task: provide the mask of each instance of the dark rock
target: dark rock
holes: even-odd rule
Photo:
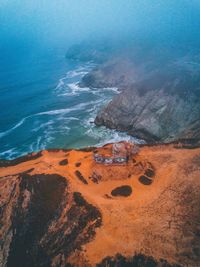
[[[80,171],[76,170],[75,173],[75,174],[80,181],[85,184],[88,184],[87,180],[84,178]]]
[[[68,257],[76,251],[81,251],[82,245],[90,241],[94,237],[96,227],[100,227],[102,222],[101,214],[98,209],[86,201],[79,192],[71,193],[68,187],[68,183],[65,177],[55,174],[44,174],[30,175],[25,171],[17,177],[15,176],[2,179],[1,184],[0,193],[4,193],[4,188],[9,182],[9,194],[3,194],[8,197],[1,202],[0,215],[0,223],[4,228],[6,223],[11,223],[5,228],[6,232],[0,240],[1,249],[4,251],[8,250],[9,254],[4,260],[5,266],[12,267],[24,266],[35,267],[42,266],[40,267],[55,266],[71,266],[68,262]],[[10,208],[12,212],[10,215]],[[6,203],[6,205],[1,204]]]
[[[82,81],[79,83],[80,87],[105,88],[103,87],[119,87],[119,88],[127,86],[133,83],[138,75],[135,70],[136,69],[134,65],[129,59],[115,58],[103,64],[99,67],[96,68],[82,78]]]
[[[108,42],[101,42],[95,41],[90,40],[90,42],[82,42],[82,43],[71,46],[66,53],[66,59],[71,60],[87,62],[92,61],[96,63],[101,63],[105,61],[108,58],[109,52],[111,48]]]
[[[177,91],[181,89],[174,88],[174,92],[171,92],[170,86],[173,86],[171,81],[169,86],[165,80],[153,87],[152,88],[150,80],[147,87],[142,94],[140,91],[142,88],[135,85],[116,96],[113,99],[108,105],[99,112],[95,120],[96,126],[104,125],[110,128],[125,131],[134,136],[152,142],[163,141],[167,142],[175,140],[179,138],[195,138],[200,139],[200,98],[196,96],[193,91],[187,91],[187,90],[180,81],[179,87],[180,86],[187,96],[182,96],[183,92]],[[166,84],[167,88],[163,89]]]
[[[192,149],[199,148],[200,146],[200,140],[198,139],[192,138],[194,139],[180,139],[175,142],[173,142],[174,146],[174,148],[181,149]]]
[[[114,196],[122,196],[126,197],[131,195],[132,193],[132,189],[131,187],[127,185],[122,185],[124,186],[116,187],[116,188],[112,190],[111,195]]]
[[[176,264],[170,264],[165,260],[162,259],[158,260],[157,260],[150,256],[147,256],[143,254],[137,254],[132,257],[127,258],[119,254],[118,254],[114,257],[107,257],[104,259],[103,259],[101,263],[97,264],[97,267],[107,267],[105,266],[114,267],[181,267],[180,265]]]
[[[21,157],[11,160],[1,160],[0,158],[0,167],[8,167],[17,165],[24,162],[34,160],[40,158],[42,155],[42,151],[41,151],[37,153],[31,153]]]
[[[31,176],[27,174],[22,174],[20,177],[20,194],[17,205],[14,210],[12,222],[12,226],[15,234],[14,234],[10,248],[9,256],[7,262],[7,267],[20,266],[23,262],[25,266],[38,266],[38,261],[41,266],[50,266],[50,261],[49,257],[39,243],[40,238],[44,235],[51,220],[59,215],[59,209],[67,183],[64,177],[55,174],[49,175],[40,174]],[[32,193],[31,200],[27,211],[23,209],[24,193],[24,189],[34,193]]]
[[[144,176],[140,176],[139,179],[139,181],[144,185],[151,185],[153,181],[146,176],[142,175]]]
[[[198,56],[192,55],[187,56],[187,60],[183,58],[173,58],[159,62],[159,58],[152,58],[151,54],[146,62],[134,62],[135,59],[117,58],[101,65],[96,69],[86,75],[82,80],[81,85],[97,88],[108,87],[117,87],[121,93],[115,96],[110,103],[99,111],[95,120],[95,124],[99,126],[103,125],[109,128],[124,131],[133,136],[151,143],[156,142],[170,142],[179,139],[195,138],[200,140],[200,69],[191,66],[188,62],[194,62],[194,65],[199,63]],[[148,62],[150,57],[153,63]]]
[[[59,163],[59,165],[63,166],[68,165],[68,159],[63,159],[65,160],[61,160]]]
[[[102,180],[102,176],[98,174],[95,172],[93,172],[91,176],[89,178],[92,182],[97,184]]]
[[[79,151],[86,152],[91,152],[95,150],[97,148],[95,147],[87,147],[83,148],[77,150]]]
[[[62,152],[68,152],[71,150],[69,149],[59,149],[53,148],[55,149],[48,149],[47,151],[51,153],[56,153],[61,151]]]
[[[155,174],[154,170],[150,169],[148,169],[145,171],[145,175],[151,178],[155,176]]]

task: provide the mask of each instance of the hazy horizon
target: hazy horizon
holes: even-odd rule
[[[200,36],[199,32],[200,18],[200,3],[197,1],[180,0],[170,1],[148,1],[143,0],[139,2],[134,0],[112,0],[108,1],[104,0],[99,1],[95,0],[73,0],[49,1],[45,0],[41,1],[37,0],[21,1],[23,0],[7,1],[5,0],[0,2],[0,44],[1,56],[9,55],[10,53],[15,55],[21,51],[26,54],[41,50],[43,51],[51,49],[66,49],[71,45],[84,41],[113,39],[116,43],[127,38],[128,41],[133,39],[156,42],[174,43],[187,42],[193,45],[199,44]]]

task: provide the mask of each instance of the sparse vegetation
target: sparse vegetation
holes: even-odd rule
[[[84,178],[80,171],[76,170],[75,173],[76,176],[82,183],[87,184],[88,184],[87,180]]]
[[[63,159],[65,160],[61,160],[59,163],[59,165],[63,166],[68,165],[68,159]]]
[[[123,185],[123,186],[118,187],[112,190],[111,195],[117,197],[115,196],[120,196],[127,197],[131,195],[132,193],[132,189],[131,187],[127,185]]]
[[[146,176],[143,175],[139,177],[139,181],[144,185],[151,185],[153,181]]]

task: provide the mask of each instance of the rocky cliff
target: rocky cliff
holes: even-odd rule
[[[172,73],[166,73],[164,76],[158,73],[153,77],[141,82],[128,87],[128,88],[115,97],[111,102],[98,113],[95,122],[98,125],[106,125],[107,127],[125,131],[134,136],[151,141],[159,141],[163,142],[175,140],[181,138],[189,138],[200,139],[200,84],[199,73],[192,75],[185,72],[179,74],[172,70]]]
[[[192,54],[184,52],[178,53],[164,50],[164,48],[159,51],[151,50],[147,53],[143,55],[139,49],[127,53],[109,60],[103,63],[82,79],[81,86],[87,86],[95,88],[108,87],[118,87],[121,93],[113,98],[111,102],[100,110],[95,120],[96,126],[104,125],[110,128],[128,132],[131,135],[153,142],[157,141],[164,142],[172,141],[181,138],[189,138],[200,139],[200,57],[198,52]]]
[[[130,158],[128,164],[119,166],[97,164],[93,159],[93,152],[100,153],[102,148],[94,148],[76,151],[72,150],[58,150],[44,151],[10,161],[0,161],[0,266],[28,266],[32,267],[45,266],[118,266],[122,267],[127,266],[199,266],[200,260],[200,216],[200,194],[200,168],[200,149],[192,144],[175,143],[167,145],[141,146],[138,154]],[[111,146],[107,145],[104,150]]]

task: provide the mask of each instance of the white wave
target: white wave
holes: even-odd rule
[[[109,129],[104,126],[100,127],[95,127],[97,126],[93,123],[95,118],[95,114],[94,116],[90,117],[89,118],[84,120],[84,122],[86,130],[85,134],[97,140],[95,145],[97,146],[101,146],[106,144],[107,143],[111,143],[123,141],[130,141],[137,144],[141,144],[145,143],[144,140],[141,140],[131,136],[124,132],[117,131],[113,129]]]
[[[57,118],[56,117],[56,121],[62,121],[63,122],[68,121],[66,122],[75,121],[79,121],[80,119],[76,117],[67,117],[61,116]]]
[[[80,88],[77,82],[75,83],[69,83],[68,86],[71,91],[71,93],[75,94],[80,91]]]
[[[146,143],[142,140],[140,140],[131,136],[127,135],[127,134],[115,131],[111,134],[111,136],[104,139],[97,143],[97,146],[102,146],[108,143],[112,143],[124,141],[130,141],[136,144],[141,144]]]
[[[84,91],[88,91],[91,89],[89,88],[80,88],[77,81],[80,81],[83,76],[85,75],[92,69],[97,65],[91,62],[87,62],[84,66],[78,66],[76,69],[68,71],[65,76],[60,79],[59,78],[58,84],[55,89],[55,93],[56,92],[58,96],[71,96],[78,95],[80,90],[83,92]],[[74,80],[76,80],[76,82],[70,83]]]
[[[74,120],[79,121],[81,119],[74,117],[67,117],[66,119],[70,121]]]
[[[64,80],[66,78],[62,78],[61,80],[60,78],[58,85],[56,86],[56,90],[61,88],[65,85]]]
[[[89,92],[92,90],[88,87],[82,87],[84,88],[79,87],[78,82],[73,82],[75,83],[71,83],[67,84],[67,87],[58,95],[61,96],[73,96],[78,95],[83,92]]]
[[[26,120],[31,118],[33,117],[47,115],[57,115],[70,113],[70,112],[84,109],[88,104],[89,103],[80,103],[71,108],[62,109],[54,110],[47,111],[34,114],[26,117],[22,119],[11,128],[3,132],[0,132],[0,138],[1,138],[9,134],[15,130],[16,129],[23,125]]]
[[[0,138],[1,138],[7,135],[13,131],[14,130],[21,126],[26,120],[27,119],[31,116],[27,116],[29,117],[26,117],[22,119],[16,124],[11,128],[3,132],[0,132]]]
[[[39,127],[32,129],[32,132],[36,132],[42,129],[43,128],[45,128],[53,124],[54,122],[55,121],[51,120],[45,123],[40,124]]]
[[[107,88],[110,90],[118,94],[120,93],[119,88],[115,87],[111,87],[113,88]]]
[[[67,126],[63,126],[61,130],[63,131],[64,130],[70,130],[71,128]]]
[[[89,104],[87,103],[82,103],[78,104],[74,106],[71,108],[62,109],[54,110],[47,111],[38,113],[33,115],[34,116],[49,115],[56,115],[69,113],[69,112],[83,109],[84,108]]]
[[[105,88],[100,88],[101,91],[107,91],[105,92],[110,91],[111,91],[118,94],[120,93],[119,89],[116,87],[103,87]]]
[[[33,142],[29,147],[29,151],[35,151]]]
[[[55,89],[55,91],[60,91],[64,89],[67,85],[68,84],[64,81],[67,80],[78,77],[79,79],[79,80],[85,75],[93,68],[94,68],[95,65],[90,63],[89,61],[85,66],[81,66],[74,70],[71,70],[67,72],[65,76],[60,79],[59,80],[57,85]]]
[[[41,112],[34,115],[32,116],[36,116],[49,115],[55,115],[68,113],[74,109],[72,108],[65,108],[67,109],[63,109],[53,110]]]
[[[69,78],[73,78],[79,76],[80,76],[80,78],[87,74],[90,70],[96,66],[97,65],[90,62],[89,62],[83,66],[79,66],[78,68],[74,70],[70,70],[67,74],[66,77]]]
[[[16,148],[11,148],[11,149],[1,152],[0,155],[1,158],[5,158],[10,159],[16,156],[17,154],[18,156],[17,150],[16,152]]]
[[[82,72],[80,69],[76,69],[78,70],[70,71],[67,73],[67,78],[73,78],[78,76],[82,76],[81,77],[87,74],[89,72],[87,71],[82,70]]]
[[[40,145],[42,138],[40,135],[37,139],[36,146],[36,150],[39,150],[41,146]]]
[[[92,94],[97,95],[103,99],[109,100],[110,99],[113,97],[111,95],[110,98],[106,94],[109,92],[116,93],[114,94],[119,94],[120,92],[118,88],[114,87],[110,87],[106,88],[107,87],[101,88],[97,88],[83,87],[79,87],[79,83],[77,82],[78,83],[74,83],[68,84],[69,88],[73,91],[73,93],[87,92],[91,92]]]
[[[93,88],[95,89],[91,90],[91,93],[100,97],[101,97],[105,96],[108,101],[110,99],[111,101],[111,95],[110,97],[106,95],[108,92],[112,92],[114,94],[119,94],[120,92],[118,88],[114,87],[107,87],[109,88],[103,87],[105,88]]]
[[[85,134],[89,140],[93,140],[98,147],[106,143],[127,140],[137,140],[123,133],[108,129],[104,127],[97,128],[93,122],[100,107],[106,104],[114,95],[119,93],[118,88],[113,87],[107,88],[80,88],[77,81],[81,76],[87,74],[91,67],[88,65],[69,72],[65,76],[59,80],[57,85],[54,91],[57,96],[77,96],[88,91],[87,97],[81,98],[77,98],[79,103],[70,107],[64,108],[62,109],[48,110],[27,116],[22,119],[11,128],[5,131],[0,133],[0,138],[9,134],[23,125],[29,118],[38,118],[33,121],[32,129],[35,125],[35,128],[31,130],[34,132],[38,132],[36,137],[33,143],[28,145],[24,145],[20,147],[20,151],[14,148],[0,153],[1,156],[12,157],[21,155],[23,149],[23,154],[32,151],[38,151],[52,146],[58,141],[55,139],[61,137],[61,140],[71,134],[71,129],[69,126],[69,122],[73,120],[78,121],[72,134],[76,135],[76,129],[83,130],[83,139]],[[40,116],[49,116],[43,124],[44,118]],[[40,136],[38,131],[42,129]],[[80,118],[84,116],[84,120],[79,118],[80,115]],[[80,138],[78,130],[78,138]],[[95,98],[97,100],[90,100]],[[84,101],[83,104],[79,102]],[[74,111],[74,114],[70,113]]]

